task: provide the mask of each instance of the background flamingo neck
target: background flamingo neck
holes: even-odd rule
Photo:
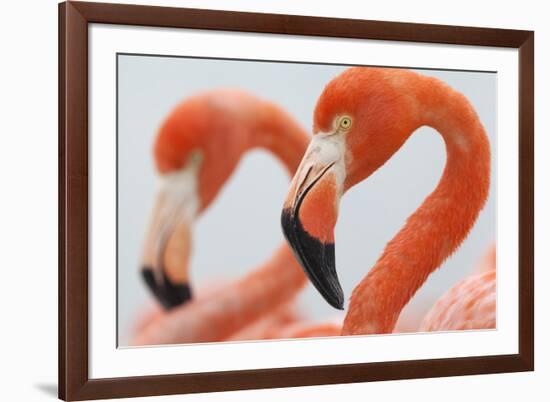
[[[254,114],[254,120],[249,135],[249,148],[262,148],[275,155],[286,168],[292,177],[297,168],[308,145],[310,139],[306,133],[296,121],[280,108],[270,103],[265,102],[258,106]]]
[[[245,325],[265,315],[285,302],[292,300],[307,282],[307,278],[285,241],[266,262],[234,284],[235,291],[226,293],[220,296],[218,305],[220,309],[211,309],[212,319],[204,321],[212,325],[218,325],[224,328],[228,336],[241,329]],[[309,137],[299,124],[284,111],[273,104],[266,102],[256,102],[247,115],[252,116],[252,121],[248,127],[248,139],[245,151],[254,148],[262,148],[277,157],[286,168],[291,177],[295,172],[309,143]],[[229,300],[234,294],[239,294],[239,301]],[[233,311],[227,312],[227,305],[232,305]]]
[[[443,174],[436,188],[409,218],[401,230],[386,246],[382,255],[366,277],[353,292],[348,313],[344,323],[343,334],[388,333],[392,331],[402,309],[426,280],[430,274],[442,264],[446,258],[458,248],[474,224],[488,196],[490,176],[490,147],[487,137],[476,113],[464,96],[437,80],[422,77],[416,96],[420,110],[424,111],[419,118],[419,125],[431,126],[441,134],[446,145],[447,161]]]

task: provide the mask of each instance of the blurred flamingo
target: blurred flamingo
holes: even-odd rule
[[[152,291],[168,312],[152,314],[140,327],[133,344],[151,344],[216,341],[239,335],[248,337],[256,331],[261,336],[269,325],[280,325],[296,320],[296,314],[288,303],[306,283],[306,277],[286,244],[281,245],[272,257],[253,272],[232,283],[210,292],[208,296],[192,300],[188,277],[188,263],[191,246],[190,226],[194,219],[208,207],[232,173],[245,152],[255,148],[264,148],[276,156],[285,166],[290,174],[294,174],[309,140],[305,131],[281,108],[243,92],[232,90],[217,90],[194,96],[179,104],[171,113],[161,127],[155,142],[154,151],[157,168],[163,180],[158,195],[144,249],[142,274]],[[247,333],[243,328],[261,318],[265,321],[255,324]]]
[[[296,256],[312,282],[328,303],[338,309],[343,309],[344,296],[335,269],[335,249],[333,229],[337,220],[339,200],[346,190],[367,178],[393,156],[416,129],[425,125],[432,127],[440,133],[445,143],[447,154],[446,166],[437,187],[407,220],[404,226],[388,244],[372,269],[353,291],[341,335],[392,333],[402,309],[437,267],[460,246],[474,224],[487,199],[490,179],[490,145],[484,129],[475,111],[466,98],[441,81],[406,70],[370,68],[351,68],[342,73],[326,86],[318,101],[314,115],[314,136],[292,182],[282,215],[283,231]],[[495,328],[495,269],[462,281],[437,303],[421,327],[426,329]]]
[[[493,244],[478,264],[473,274],[459,282],[442,296],[434,305],[424,318],[419,328],[420,332],[433,331],[479,329],[495,328],[496,317],[496,249]]]
[[[492,270],[496,270],[496,244],[492,244],[480,260],[477,265],[475,269],[474,273],[481,273],[486,272]]]

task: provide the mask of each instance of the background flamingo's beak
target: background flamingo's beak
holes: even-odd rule
[[[187,268],[190,250],[190,228],[187,222],[182,222],[173,228],[160,229],[159,237],[155,240],[150,240],[156,244],[146,247],[155,249],[152,252],[151,258],[144,258],[144,262],[142,268],[142,275],[146,283],[153,294],[165,309],[170,309],[185,303],[192,299],[192,293],[188,281],[188,268]]]
[[[196,214],[198,205],[195,182],[187,176],[195,173],[184,169],[165,178],[157,195],[155,205],[145,241],[142,265],[142,275],[146,283],[154,295],[164,308],[169,309],[188,302],[193,296],[189,283],[188,265],[191,253],[191,226]]]

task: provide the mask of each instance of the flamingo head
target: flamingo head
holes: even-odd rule
[[[338,309],[343,309],[344,297],[335,266],[335,250],[334,229],[337,220],[339,203],[342,194],[355,184],[367,178],[388,160],[400,148],[416,124],[414,100],[406,92],[406,86],[402,85],[414,73],[402,70],[365,68],[349,68],[326,85],[317,103],[314,114],[313,138],[292,181],[284,206],[281,219],[284,234],[299,262],[314,285],[329,304]]]
[[[239,119],[232,105],[230,95],[215,91],[190,98],[177,106],[160,127],[154,145],[154,157],[160,178],[155,204],[145,241],[142,269],[143,277],[153,293],[165,308],[169,309],[189,301],[192,297],[188,269],[192,237],[191,226],[196,217],[209,206],[237,164],[245,144],[240,140],[242,130],[237,123]]]

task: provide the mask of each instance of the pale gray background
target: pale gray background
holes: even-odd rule
[[[152,156],[152,145],[157,129],[165,116],[179,101],[201,90],[223,87],[242,88],[279,104],[299,120],[306,129],[311,128],[314,105],[325,84],[346,68],[337,66],[119,55],[118,202],[118,291],[119,345],[126,345],[135,318],[151,298],[138,273],[143,237],[154,197],[156,178]],[[196,290],[212,281],[242,276],[267,258],[283,238],[279,224],[281,206],[288,187],[288,179],[280,163],[264,151],[254,151],[245,155],[239,167],[216,201],[199,220],[194,230],[194,249],[191,264],[192,281]],[[395,156],[376,174],[351,190],[343,197],[337,229],[337,267],[346,298],[374,263],[385,245],[437,184],[445,163],[445,149],[440,137],[433,129],[423,128],[416,132]],[[422,316],[438,297],[473,269],[478,259],[495,239],[495,179],[493,175],[490,197],[473,230],[458,252],[433,274],[405,310],[415,321]],[[438,77],[466,95],[474,105],[488,133],[493,151],[492,172],[496,172],[496,74],[490,73],[421,70],[424,74]],[[317,319],[335,318],[339,313],[330,307],[309,284],[299,300],[303,315]]]

